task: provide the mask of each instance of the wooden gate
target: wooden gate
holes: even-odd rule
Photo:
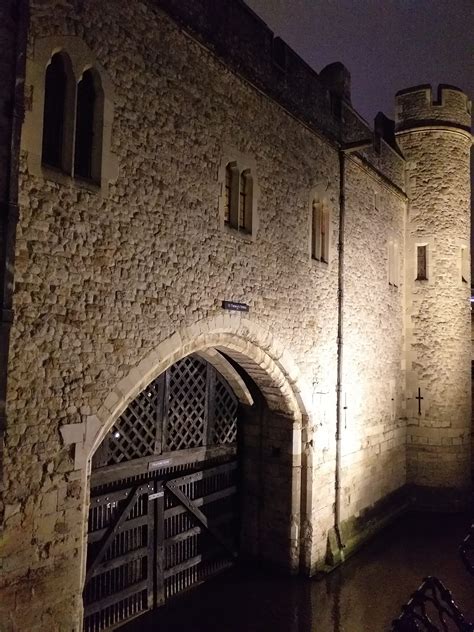
[[[188,356],[174,365],[142,391],[123,413],[93,458],[88,535],[87,570],[84,594],[84,631],[91,632],[113,629],[202,581],[233,563],[238,549],[237,399],[228,385],[209,363],[196,356]]]

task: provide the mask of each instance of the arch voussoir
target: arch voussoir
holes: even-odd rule
[[[221,314],[202,320],[181,328],[162,341],[153,349],[113,388],[96,414],[99,424],[93,440],[89,439],[88,446],[85,446],[89,459],[117,418],[143,388],[176,361],[192,353],[201,352],[211,348],[216,348],[233,358],[254,380],[261,390],[270,409],[282,414],[300,425],[302,418],[306,418],[307,404],[304,400],[302,379],[297,366],[290,355],[268,330],[248,318],[238,314]]]

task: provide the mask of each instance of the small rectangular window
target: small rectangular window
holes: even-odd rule
[[[416,280],[427,280],[427,245],[417,245],[417,273]]]

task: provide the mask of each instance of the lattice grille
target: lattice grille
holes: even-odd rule
[[[195,357],[189,356],[174,364],[169,371],[168,425],[166,430],[167,442],[167,450],[177,450],[199,447],[203,445],[206,431],[206,398],[207,364]]]
[[[223,444],[234,443],[237,438],[237,401],[229,386],[217,376],[215,388],[215,419],[213,443],[218,444]]]
[[[154,453],[160,401],[159,378],[147,386],[127,408],[113,427],[109,441],[109,463],[116,463],[150,455]]]
[[[237,438],[237,400],[227,382],[203,359],[193,356],[189,356],[172,365],[166,372],[167,389],[165,386],[165,375],[160,376],[148,385],[127,408],[117,421],[108,436],[94,456],[93,467],[96,468],[128,461],[168,451],[175,451],[201,447],[205,445],[218,445],[234,443]],[[167,412],[163,421],[163,411]]]

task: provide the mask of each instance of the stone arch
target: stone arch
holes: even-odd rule
[[[305,544],[301,539],[308,509],[305,457],[302,450],[302,432],[308,421],[311,397],[311,390],[304,382],[296,364],[271,333],[244,314],[223,314],[202,320],[192,325],[183,327],[159,344],[115,386],[95,415],[89,416],[85,424],[74,424],[62,427],[61,431],[66,444],[75,443],[75,469],[82,471],[83,489],[83,522],[87,523],[89,490],[88,479],[93,454],[118,417],[147,384],[180,359],[192,353],[201,355],[211,362],[214,351],[224,351],[244,369],[258,386],[268,406],[283,422],[288,421],[291,440],[288,453],[291,470],[289,486],[291,497],[291,509],[288,516],[287,530],[290,554],[289,569],[293,573],[304,569]],[[239,398],[245,403],[250,403],[245,384],[236,373],[232,375],[232,365],[228,363],[230,368],[221,366],[216,368],[227,371],[226,378],[233,380],[232,386],[237,389]],[[84,580],[87,543],[84,538],[81,570],[81,586]]]
[[[224,351],[236,361],[250,375],[262,392],[270,409],[283,415],[301,428],[308,414],[310,398],[310,390],[304,385],[298,368],[292,359],[270,332],[248,318],[239,314],[225,314],[199,321],[193,325],[182,328],[160,343],[116,385],[95,415],[89,418],[83,457],[89,459],[119,416],[130,402],[154,379],[179,359],[192,353],[204,353],[208,350],[215,349]]]

